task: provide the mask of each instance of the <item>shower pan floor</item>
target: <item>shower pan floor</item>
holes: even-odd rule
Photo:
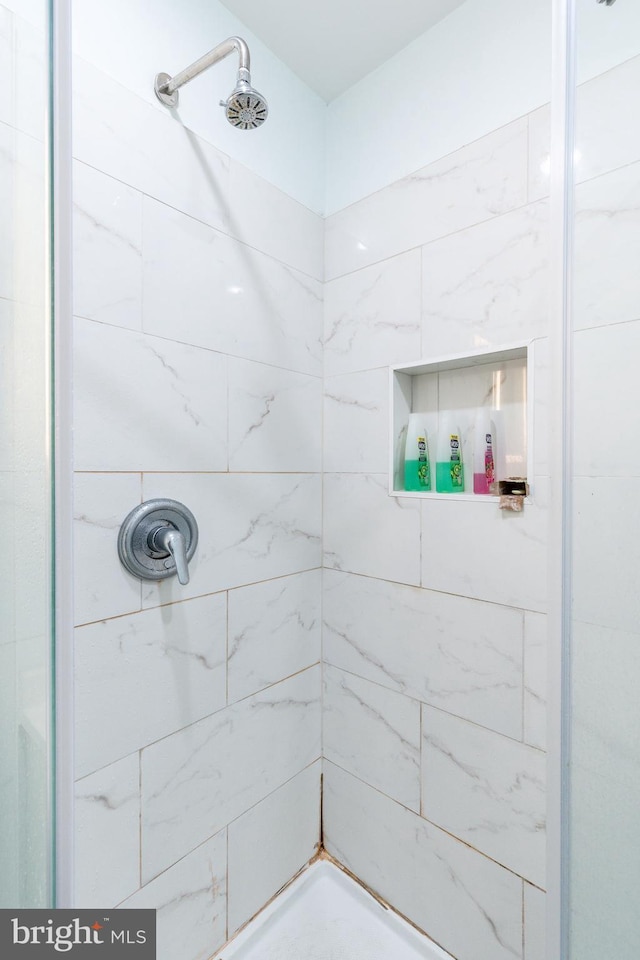
[[[266,908],[233,940],[215,956],[214,960],[453,960],[450,956],[392,911],[386,908],[332,863],[320,860],[306,870]]]

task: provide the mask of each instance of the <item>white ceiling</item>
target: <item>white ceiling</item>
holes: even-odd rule
[[[465,0],[222,0],[223,4],[258,37],[295,73],[328,103],[459,6]]]

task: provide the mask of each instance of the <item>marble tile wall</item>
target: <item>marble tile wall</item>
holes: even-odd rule
[[[459,960],[544,957],[545,819],[545,657],[547,479],[546,431],[534,439],[533,497],[522,514],[505,515],[489,502],[388,497],[388,367],[525,340],[534,341],[536,364],[534,423],[543,423],[548,411],[545,389],[548,325],[548,202],[528,171],[532,129],[540,136],[539,114],[517,121],[328,218],[326,232],[324,465],[323,726],[325,844],[330,852]]]
[[[635,367],[640,343],[640,307],[637,264],[640,229],[640,138],[636,124],[629,123],[626,107],[637,95],[640,82],[640,57],[636,57],[582,87],[577,120],[578,171],[573,315],[574,337],[574,449],[572,687],[572,844],[576,854],[572,861],[571,938],[575,955],[591,960],[605,952],[618,957],[633,951],[636,934],[632,900],[639,877],[637,851],[640,835],[632,799],[639,791],[637,684],[640,673],[637,585],[633,576],[636,567],[640,465],[636,445],[640,391]]]
[[[188,130],[165,110],[144,101],[96,69],[76,59],[74,106],[75,505],[77,790],[76,904],[158,908],[159,958],[193,960],[208,957],[314,855],[320,838],[321,676],[320,672],[321,594],[322,220]],[[198,518],[200,538],[189,585],[141,583],[122,569],[115,549],[119,525],[134,505],[156,496],[181,499]]]
[[[460,960],[542,960],[544,953],[544,808],[547,451],[548,111],[545,107],[323,220],[93,67],[78,60],[75,73],[76,555],[78,718],[78,903],[158,907],[164,955],[174,957],[180,929],[192,930],[184,960],[206,957],[312,856],[319,837],[319,772],[323,754],[325,840],[328,850]],[[390,499],[387,492],[388,366],[524,339],[535,340],[534,499],[520,516],[504,516],[488,503]],[[586,158],[577,193],[579,249],[594,265],[578,294],[584,377],[577,389],[603,430],[603,413],[589,384],[605,376],[610,356],[635,357],[637,272],[628,268],[637,246],[637,145],[631,124],[618,153],[593,130],[616,88],[630,90],[637,60],[582,87],[579,128]],[[183,499],[199,519],[202,537],[189,586],[141,584],[122,571],[114,549],[118,527],[131,506],[154,495]],[[607,554],[606,531],[594,525],[581,533],[576,601],[584,617],[626,639],[635,628],[610,591],[592,590],[579,564]],[[584,429],[576,447],[586,475],[577,487],[577,507],[586,513],[602,502],[625,516],[623,496],[612,504]],[[624,561],[635,549],[631,535],[617,543],[621,562],[601,570],[611,589],[633,591]],[[634,417],[632,370],[622,383],[621,410]],[[609,312],[604,280],[616,275],[616,311]],[[104,867],[96,871],[92,842],[98,837]],[[27,291],[29,275],[13,274]]]

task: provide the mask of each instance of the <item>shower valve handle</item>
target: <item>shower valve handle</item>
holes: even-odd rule
[[[149,536],[149,544],[155,552],[169,554],[173,559],[180,584],[185,585],[189,584],[189,574],[185,538],[175,526],[166,524],[156,527]]]
[[[144,502],[132,510],[122,524],[118,538],[118,552],[121,561],[130,574],[145,580],[162,580],[177,574],[180,584],[186,585],[190,582],[188,565],[195,552],[198,540],[198,528],[194,515],[181,503],[174,500],[158,498]]]

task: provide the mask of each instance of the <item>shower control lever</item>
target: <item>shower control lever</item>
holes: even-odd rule
[[[188,561],[187,561],[185,540],[181,532],[171,525],[161,525],[150,536],[150,544],[155,552],[163,552],[171,556],[176,569],[178,580],[183,586],[189,583]],[[165,566],[170,562],[166,560]]]
[[[182,504],[174,500],[158,498],[146,502],[133,509],[125,519],[120,529],[118,540],[118,551],[121,562],[132,575],[147,580],[161,580],[177,574],[179,582],[183,585],[189,584],[189,573],[188,564],[194,555],[198,539],[198,528],[193,514]]]

